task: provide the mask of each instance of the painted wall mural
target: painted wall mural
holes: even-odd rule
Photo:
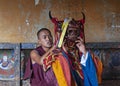
[[[16,43],[17,44],[5,43],[0,43],[0,86],[20,86],[20,45]]]
[[[14,68],[15,64],[15,59],[14,54],[14,50],[0,50],[0,80],[13,80],[15,77],[14,73],[15,69],[15,66]]]
[[[120,79],[120,49],[117,49],[113,48],[115,49],[110,48],[108,49],[93,49],[93,51],[98,57],[99,55],[99,60],[100,58],[103,64],[103,69],[102,78],[105,79]]]

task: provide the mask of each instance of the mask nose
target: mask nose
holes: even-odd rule
[[[77,34],[77,30],[69,30],[68,33],[69,35],[73,35]]]

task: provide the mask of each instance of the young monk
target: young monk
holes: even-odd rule
[[[31,51],[30,55],[30,59],[28,65],[28,69],[30,71],[28,72],[26,68],[25,78],[28,78],[26,77],[31,76],[30,78],[30,82],[31,86],[58,86],[58,84],[55,76],[53,72],[52,68],[48,68],[50,69],[45,72],[43,69],[43,64],[42,66],[43,62],[43,59],[47,57],[51,52],[52,54],[52,50],[56,47],[53,46],[53,39],[50,31],[46,28],[44,28],[40,29],[37,33],[38,41],[40,46],[39,46],[35,49]],[[30,74],[29,72],[31,71],[32,69],[32,73]],[[30,66],[31,64],[31,67],[29,67]]]

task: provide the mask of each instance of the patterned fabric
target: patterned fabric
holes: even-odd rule
[[[53,61],[54,63],[55,59],[54,55],[49,55],[49,57],[45,58],[43,61],[43,67],[44,71],[47,71],[51,66]]]
[[[68,52],[67,56],[68,54],[68,59],[70,63],[72,70],[75,70],[81,78],[82,79],[84,79],[84,75],[83,75],[81,66],[80,61],[78,50],[73,49],[75,50],[71,50],[69,47]]]
[[[75,81],[75,82],[77,85],[78,86],[84,86],[83,83],[84,76],[82,70],[81,65],[79,61],[80,61],[79,58],[80,57],[73,57],[73,55],[69,53],[67,53],[63,51],[62,52],[64,56],[64,58],[66,58],[70,67],[71,72],[72,76]],[[77,55],[78,55],[78,54],[77,53]]]

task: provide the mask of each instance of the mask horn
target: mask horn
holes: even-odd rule
[[[81,11],[83,18],[80,20],[79,20],[83,25],[85,22],[85,14],[82,12]]]
[[[49,11],[49,18],[52,20],[53,19],[51,13],[51,11]]]
[[[82,12],[81,12],[83,16],[83,20],[85,20],[85,14]]]

